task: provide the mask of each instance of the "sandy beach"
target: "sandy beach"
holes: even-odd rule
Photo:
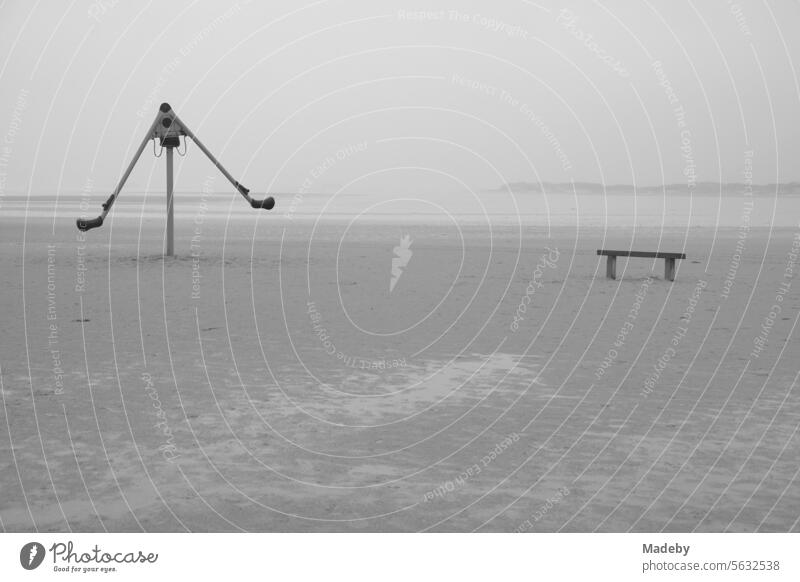
[[[797,227],[681,226],[628,228],[465,221],[456,218],[388,220],[379,216],[315,221],[281,213],[242,216],[185,202],[177,221],[176,258],[162,258],[163,218],[157,213],[140,220],[120,217],[85,235],[78,233],[68,207],[51,216],[0,216],[2,426],[0,445],[3,530],[17,531],[798,531],[800,507],[798,354]],[[607,279],[598,248],[685,251],[674,284],[664,280],[663,260],[619,259],[617,281]],[[393,266],[398,247],[411,252]]]

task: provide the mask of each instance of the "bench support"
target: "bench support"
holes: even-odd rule
[[[665,280],[674,281],[675,277],[675,258],[665,258]]]
[[[686,255],[683,253],[663,252],[659,251],[652,252],[648,251],[618,250],[598,249],[596,254],[607,257],[607,278],[612,279],[616,279],[616,260],[618,256],[660,259],[662,257],[665,261],[665,280],[674,281],[676,272],[676,260],[686,259]]]
[[[607,278],[612,279],[616,279],[616,256],[612,255],[607,255]]]

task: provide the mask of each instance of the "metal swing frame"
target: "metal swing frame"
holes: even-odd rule
[[[165,254],[170,256],[174,255],[173,202],[173,150],[180,145],[180,135],[191,139],[254,209],[272,210],[276,202],[271,195],[260,201],[250,196],[250,190],[238,182],[222,165],[181,119],[177,115],[168,103],[162,103],[156,116],[114,191],[102,206],[103,210],[98,218],[91,219],[77,218],[77,228],[82,231],[101,227],[138,160],[150,140],[158,139],[162,147],[167,149],[167,233]]]

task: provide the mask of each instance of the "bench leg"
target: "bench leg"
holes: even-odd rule
[[[675,277],[675,258],[665,258],[665,279],[669,281],[674,281]]]
[[[610,255],[607,258],[607,278],[612,279],[616,279],[616,256]]]

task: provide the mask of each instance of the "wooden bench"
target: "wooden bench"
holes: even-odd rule
[[[616,279],[616,259],[618,256],[629,257],[654,258],[661,258],[665,259],[665,280],[674,281],[675,275],[675,260],[685,259],[686,255],[682,253],[658,252],[623,250],[609,250],[597,249],[597,255],[607,256],[607,278]]]

